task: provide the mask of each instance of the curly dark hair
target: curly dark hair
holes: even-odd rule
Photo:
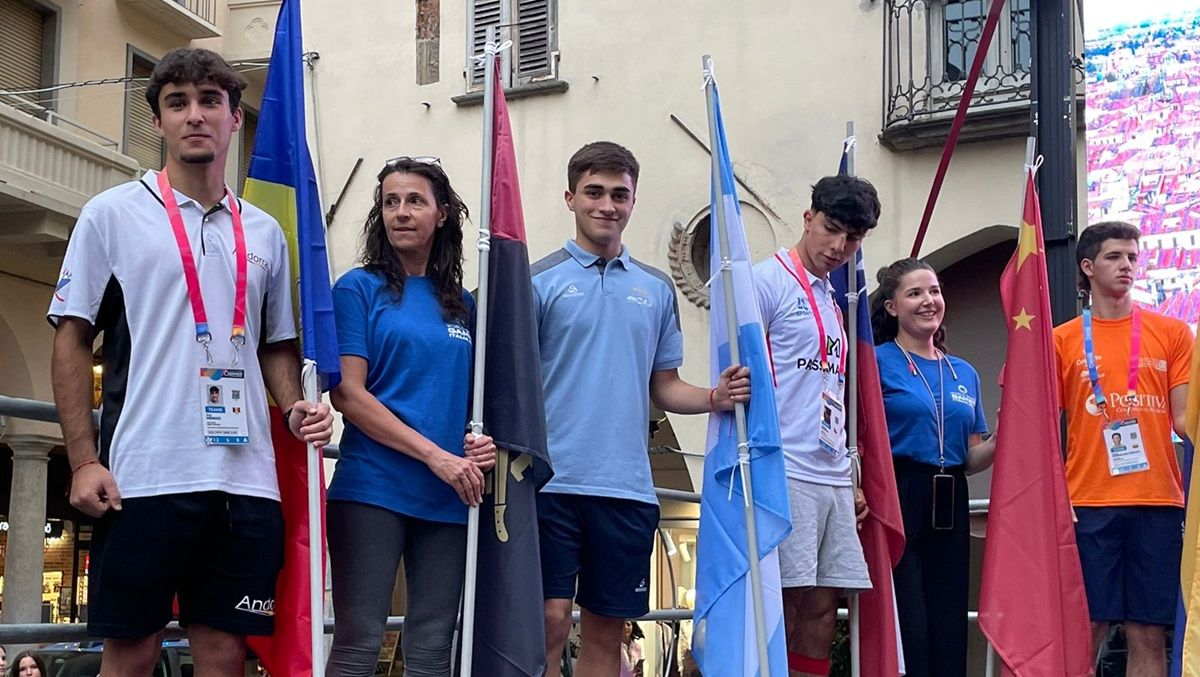
[[[875,346],[894,340],[898,334],[898,319],[887,312],[885,305],[886,301],[893,300],[903,277],[909,273],[920,270],[936,271],[925,261],[915,258],[904,258],[880,269],[877,274],[879,288],[871,301],[871,319]],[[943,323],[935,332],[932,338],[935,347],[943,353],[947,352],[945,344],[946,331]]]
[[[242,91],[248,84],[219,54],[210,50],[198,48],[180,48],[167,53],[156,65],[149,79],[145,96],[155,117],[161,117],[159,98],[162,88],[167,84],[215,84],[228,93],[230,111],[236,110],[240,103]]]
[[[468,321],[469,312],[463,297],[463,225],[469,217],[469,210],[452,187],[446,174],[439,165],[405,158],[390,162],[378,173],[373,205],[364,223],[361,262],[365,269],[381,275],[400,300],[403,294],[406,275],[399,258],[388,239],[383,217],[383,183],[388,174],[405,173],[423,177],[429,182],[436,204],[448,210],[446,220],[434,233],[427,272],[435,288],[444,319],[464,323]]]
[[[851,233],[862,235],[876,226],[881,212],[881,204],[875,187],[865,179],[846,175],[836,175],[822,178],[812,187],[811,208],[812,213],[823,213]]]

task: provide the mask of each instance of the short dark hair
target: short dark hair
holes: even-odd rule
[[[145,95],[155,117],[161,117],[159,99],[162,88],[167,84],[215,84],[228,93],[230,111],[236,110],[240,103],[242,90],[246,88],[246,82],[235,69],[218,54],[210,50],[198,48],[180,48],[167,53],[156,65],[149,79]]]
[[[864,234],[876,226],[881,212],[881,204],[875,187],[865,179],[846,175],[835,175],[822,178],[812,187],[811,211],[815,213],[820,212],[854,234]]]
[[[569,160],[567,170],[568,190],[573,192],[582,176],[589,172],[608,172],[629,174],[636,189],[640,167],[635,157],[627,148],[612,142],[600,141],[587,144],[578,150]]]
[[[1077,280],[1078,288],[1083,291],[1090,291],[1090,280],[1083,272],[1081,264],[1085,260],[1094,260],[1098,255],[1105,241],[1112,239],[1127,240],[1139,240],[1141,234],[1138,228],[1126,222],[1116,220],[1099,222],[1085,228],[1079,235],[1076,248]]]

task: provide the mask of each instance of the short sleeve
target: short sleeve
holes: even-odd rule
[[[294,339],[297,335],[292,299],[291,266],[286,240],[283,236],[282,230],[276,230],[278,242],[275,248],[276,255],[269,276],[265,301],[265,316],[266,326],[263,333],[266,344]]]
[[[761,267],[755,266],[753,278],[755,294],[759,312],[760,319],[763,324],[765,332],[769,332],[777,307],[775,295],[768,280],[769,275]]]
[[[683,362],[683,339],[680,327],[677,298],[673,288],[667,287],[668,303],[663,303],[664,311],[660,319],[660,329],[652,369],[656,371],[666,370],[678,368]]]
[[[60,273],[46,317],[54,327],[62,317],[78,317],[94,324],[102,302],[105,290],[113,274],[106,238],[101,230],[101,217],[95,209],[85,206],[70,237]]]
[[[1191,366],[1195,342],[1190,329],[1184,322],[1171,322],[1174,330],[1172,340],[1172,350],[1169,369],[1170,388],[1189,383]]]
[[[333,287],[333,301],[337,330],[339,354],[357,356],[369,360],[367,331],[368,305],[362,286],[347,278],[354,272],[343,278]]]
[[[981,385],[981,381],[977,372],[975,375],[975,389],[976,393],[975,404],[975,420],[971,432],[973,434],[983,434],[988,432],[988,428],[983,399],[983,395]]]

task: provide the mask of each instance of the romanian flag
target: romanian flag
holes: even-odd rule
[[[485,582],[476,589],[476,617],[472,670],[477,677],[538,677],[544,673],[546,661],[540,554],[535,493],[550,477],[538,334],[513,138],[499,72],[501,61],[495,59],[493,142],[487,325],[483,420],[497,447],[497,463],[489,478],[481,510],[477,573]]]
[[[1041,220],[1033,168],[1028,168],[1024,207],[1017,248],[1001,278],[1000,286],[1008,338],[983,568],[979,618],[981,629],[1002,660],[1005,675],[1080,677],[1091,675],[1093,659],[1088,610],[1061,454],[1058,390]]]
[[[860,293],[857,314],[857,350],[858,453],[861,463],[861,487],[870,510],[859,534],[873,589],[859,594],[862,674],[892,677],[903,674],[902,650],[896,609],[892,571],[903,555],[905,538],[873,340],[862,249],[856,254],[854,287]],[[848,266],[840,266],[829,275],[844,317],[849,317],[847,292],[851,289]],[[846,174],[848,157],[853,142],[848,139],[844,145],[838,174]]]
[[[1194,499],[1200,496],[1200,474],[1196,470],[1193,441],[1200,435],[1200,388],[1189,388],[1186,429],[1188,436],[1185,445],[1183,472],[1188,481],[1185,486],[1186,498],[1186,513],[1182,557],[1180,569],[1180,595],[1173,640],[1170,676],[1177,677],[1188,675],[1200,675],[1200,565],[1200,538],[1200,501]],[[1197,342],[1192,361],[1191,383],[1200,383],[1196,379],[1200,378],[1200,342]]]
[[[268,212],[280,223],[287,237],[293,274],[299,282],[299,312],[303,357],[314,362],[324,388],[333,388],[341,380],[322,215],[313,168],[306,137],[302,60],[300,4],[297,0],[284,0],[280,10],[252,160],[243,198]],[[293,676],[313,674],[310,605],[308,486],[305,444],[293,438],[280,416],[272,430],[285,527],[285,565],[277,584],[275,610],[275,634],[268,638],[250,638],[250,645],[272,675]],[[323,492],[324,481],[315,477]]]

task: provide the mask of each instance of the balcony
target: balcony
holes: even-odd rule
[[[46,120],[0,103],[0,244],[50,244],[66,242],[70,229],[85,202],[100,191],[138,176],[136,161],[117,152],[115,143],[77,126],[78,133],[65,130],[74,124],[45,110]],[[97,141],[87,139],[81,134],[91,134]]]
[[[218,0],[119,0],[124,4],[133,8],[163,25],[185,38],[192,39],[219,37],[222,32],[216,27]]]
[[[978,0],[885,0],[883,101],[881,143],[895,151],[943,145],[964,88],[968,70],[975,56],[989,3]],[[965,142],[1026,136],[1030,131],[1030,58],[1032,45],[1030,37],[1031,0],[1011,0],[1004,9],[989,48],[960,139]],[[1082,111],[1082,85],[1078,102]],[[1077,44],[1082,44],[1077,25]]]

